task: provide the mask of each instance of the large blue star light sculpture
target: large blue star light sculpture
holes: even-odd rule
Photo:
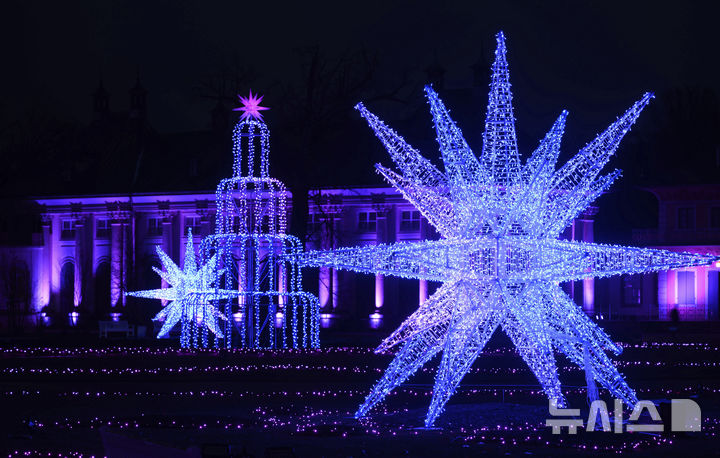
[[[164,322],[162,327],[157,336],[159,338],[165,337],[180,321],[181,325],[181,346],[185,348],[191,345],[191,339],[197,338],[194,332],[199,325],[213,333],[219,339],[223,338],[223,333],[218,324],[218,320],[228,320],[211,302],[240,296],[238,290],[227,290],[215,288],[214,284],[216,280],[217,256],[213,256],[207,263],[199,267],[196,260],[192,232],[188,229],[188,234],[183,269],[179,268],[159,246],[155,249],[164,269],[152,268],[171,287],[158,289],[130,292],[125,294],[137,297],[159,299],[169,301],[165,306],[153,319]]]
[[[410,201],[439,232],[441,240],[368,246],[304,253],[301,262],[305,264],[443,282],[442,286],[395,330],[375,351],[380,352],[402,345],[391,364],[355,415],[361,417],[438,353],[442,353],[425,426],[431,426],[496,329],[503,329],[534,374],[547,396],[559,406],[565,405],[554,354],[559,351],[585,370],[589,386],[597,381],[614,396],[633,406],[638,399],[607,355],[608,351],[618,354],[622,351],[561,288],[559,282],[622,274],[632,274],[711,263],[712,256],[560,240],[563,230],[619,177],[620,171],[599,175],[652,95],[648,93],[562,167],[555,169],[567,114],[564,110],[529,159],[521,165],[517,147],[504,34],[497,37],[481,156],[476,158],[435,91],[425,87],[444,166],[443,173],[361,104],[356,107],[388,150],[399,171],[376,165],[378,172]]]

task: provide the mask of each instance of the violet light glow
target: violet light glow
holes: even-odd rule
[[[709,264],[718,260],[715,256],[559,240],[565,228],[611,185],[621,172],[599,175],[653,94],[648,93],[561,167],[556,168],[567,111],[563,112],[528,160],[522,164],[518,152],[504,36],[498,33],[481,155],[476,157],[436,92],[428,86],[425,90],[435,125],[444,171],[440,170],[361,104],[357,107],[391,155],[400,173],[378,164],[376,170],[425,216],[441,236],[440,240],[365,246],[301,253],[300,264],[442,282],[442,286],[378,347],[378,353],[399,345],[400,349],[389,367],[358,410],[355,417],[365,417],[372,408],[438,354],[442,355],[425,424],[432,425],[496,329],[505,331],[549,398],[561,406],[566,403],[558,375],[555,353],[561,353],[586,372],[589,393],[596,393],[595,382],[632,407],[639,399],[606,353],[618,354],[623,350],[560,289],[559,282],[612,275],[641,273]]]
[[[240,118],[241,121],[252,118],[262,120],[263,117],[260,111],[269,110],[268,107],[259,106],[264,96],[253,95],[251,89],[248,97],[243,97],[239,95],[238,97],[243,106],[241,107],[234,108],[233,111],[241,111],[243,112]]]

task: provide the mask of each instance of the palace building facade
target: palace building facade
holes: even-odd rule
[[[164,286],[151,268],[161,266],[155,250],[158,245],[181,266],[188,229],[192,230],[196,244],[215,231],[215,192],[57,197],[32,199],[35,217],[40,223],[35,226],[31,245],[0,247],[0,326],[5,329],[31,328],[37,326],[69,326],[109,319],[125,319],[144,324],[159,310],[160,304],[145,301],[132,305],[127,302],[137,300],[123,295],[127,290],[150,289]],[[437,234],[427,220],[393,188],[358,188],[312,190],[308,195],[307,246],[309,250],[437,238]],[[356,327],[375,327],[400,320],[425,300],[438,287],[430,282],[354,273],[323,268],[305,270],[305,282],[307,289],[318,294],[321,310],[321,324],[326,327],[349,322],[357,323]],[[593,278],[567,285],[570,293],[591,314],[593,305]],[[592,214],[575,221],[566,234],[569,239],[591,241],[593,236]],[[290,208],[291,196],[289,191],[287,197]]]
[[[98,320],[119,319],[148,324],[161,305],[148,301],[139,302],[124,295],[125,291],[163,287],[152,267],[161,266],[155,251],[157,245],[182,266],[188,228],[194,233],[196,244],[215,231],[215,192],[58,197],[33,199],[25,216],[35,218],[29,243],[0,245],[0,330],[91,325]],[[681,320],[718,320],[718,276],[720,264],[641,275],[582,280],[565,284],[565,290],[589,315],[604,319],[670,320],[675,308]],[[431,239],[439,237],[423,216],[392,187],[356,187],[337,189],[317,189],[309,192],[306,248],[310,250]],[[430,282],[321,268],[304,270],[305,289],[319,295],[322,327],[343,325],[359,329],[396,324],[430,296],[438,285]],[[633,231],[634,244],[678,251],[693,251],[720,255],[720,186],[649,188],[660,204],[658,229]],[[566,230],[565,239],[591,242],[594,238],[594,218],[598,208],[592,207]],[[292,199],[288,191],[288,208]]]
[[[160,280],[151,268],[160,265],[154,247],[159,246],[181,265],[188,228],[199,237],[213,233],[215,193],[142,194],[130,196],[81,196],[33,199],[39,221],[31,246],[7,247],[0,249],[0,268],[4,272],[0,297],[0,307],[6,327],[30,326],[34,324],[73,325],[82,320],[117,318],[127,315],[125,291],[130,287],[161,287]],[[140,320],[147,314],[143,313],[134,319]]]
[[[720,255],[720,185],[657,186],[645,189],[658,200],[658,223],[655,229],[633,231],[633,244],[674,251],[684,251]],[[614,299],[629,309],[635,308],[641,316],[652,319],[667,320],[672,318],[673,310],[677,311],[678,318],[685,321],[718,320],[719,316],[720,289],[719,285],[720,261],[710,266],[690,267],[659,272],[653,276],[633,276],[622,279],[622,296]]]
[[[154,249],[159,246],[182,266],[188,228],[192,229],[196,243],[215,232],[215,191],[177,192],[138,193],[7,199],[1,201],[0,220],[0,333],[49,327],[92,326],[97,320],[119,319],[148,324],[161,305],[124,296],[124,292],[163,287],[152,267],[161,266]],[[228,156],[227,111],[219,100],[212,113],[212,130],[159,136],[146,122],[146,93],[138,80],[130,92],[130,110],[126,113],[110,112],[107,93],[101,83],[93,97],[93,123],[86,128],[84,146],[71,149],[86,152],[35,181],[18,176],[9,186],[26,186],[22,192],[54,192],[58,188],[80,193],[92,185],[104,189],[205,189],[213,185],[202,178],[216,174],[219,161]],[[718,319],[718,275],[720,264],[649,274],[567,282],[563,288],[587,314],[602,319],[670,320],[675,314],[682,320]],[[305,249],[315,250],[438,238],[436,231],[393,187],[349,187],[316,189],[309,192]],[[431,282],[323,269],[304,269],[304,289],[319,296],[322,326],[347,325],[363,328],[391,325],[400,321],[431,295],[437,286]],[[720,185],[666,187],[647,189],[658,201],[659,217],[657,229],[633,231],[632,245],[720,255]],[[471,88],[448,90],[447,95],[458,99],[457,107],[474,107],[466,118],[480,126],[476,108],[485,94],[486,81],[475,80]],[[596,207],[591,207],[567,228],[564,239],[593,242]],[[162,172],[171,154],[175,172],[171,177]],[[429,77],[439,89],[443,87],[441,73]],[[72,165],[90,163],[86,170]],[[293,207],[287,192],[288,212]],[[287,233],[301,232],[291,227]]]

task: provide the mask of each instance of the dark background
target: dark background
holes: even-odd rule
[[[574,1],[438,2],[421,1],[305,2],[80,1],[76,2],[9,1],[1,8],[0,35],[3,61],[0,90],[0,151],[5,165],[0,172],[0,191],[6,196],[46,195],[213,189],[220,178],[229,175],[231,157],[227,125],[232,127],[236,93],[264,93],[265,116],[272,132],[271,173],[301,196],[311,187],[380,184],[371,164],[387,160],[383,148],[351,107],[362,100],[429,157],[437,159],[434,135],[422,95],[422,84],[434,83],[477,153],[480,145],[489,70],[498,30],[505,31],[521,153],[529,154],[563,108],[570,111],[563,148],[565,160],[648,90],[658,94],[609,166],[622,168],[626,175],[600,203],[619,221],[608,219],[608,226],[644,227],[655,224],[654,200],[638,188],[661,184],[717,183],[720,176],[718,10],[714,2],[578,2]],[[102,117],[93,111],[93,95],[101,83],[109,98],[109,113]],[[146,93],[146,109],[133,115],[130,102],[133,86]]]

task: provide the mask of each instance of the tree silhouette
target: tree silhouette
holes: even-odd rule
[[[323,186],[328,184],[340,166],[344,168],[352,167],[352,161],[357,159],[347,152],[352,150],[352,142],[348,142],[346,151],[333,151],[332,142],[346,135],[355,120],[353,107],[361,100],[367,101],[384,100],[405,103],[399,93],[408,86],[406,75],[402,75],[398,82],[385,90],[380,90],[376,80],[379,64],[377,56],[362,49],[347,50],[335,57],[329,57],[316,46],[296,50],[300,63],[300,83],[286,85],[283,89],[282,103],[279,108],[281,120],[282,134],[286,147],[291,147],[297,159],[293,161],[294,172],[288,174],[290,178],[288,184],[294,195],[291,225],[293,233],[305,241],[307,233],[308,193],[310,185]],[[363,157],[362,166],[366,168],[367,164]]]

